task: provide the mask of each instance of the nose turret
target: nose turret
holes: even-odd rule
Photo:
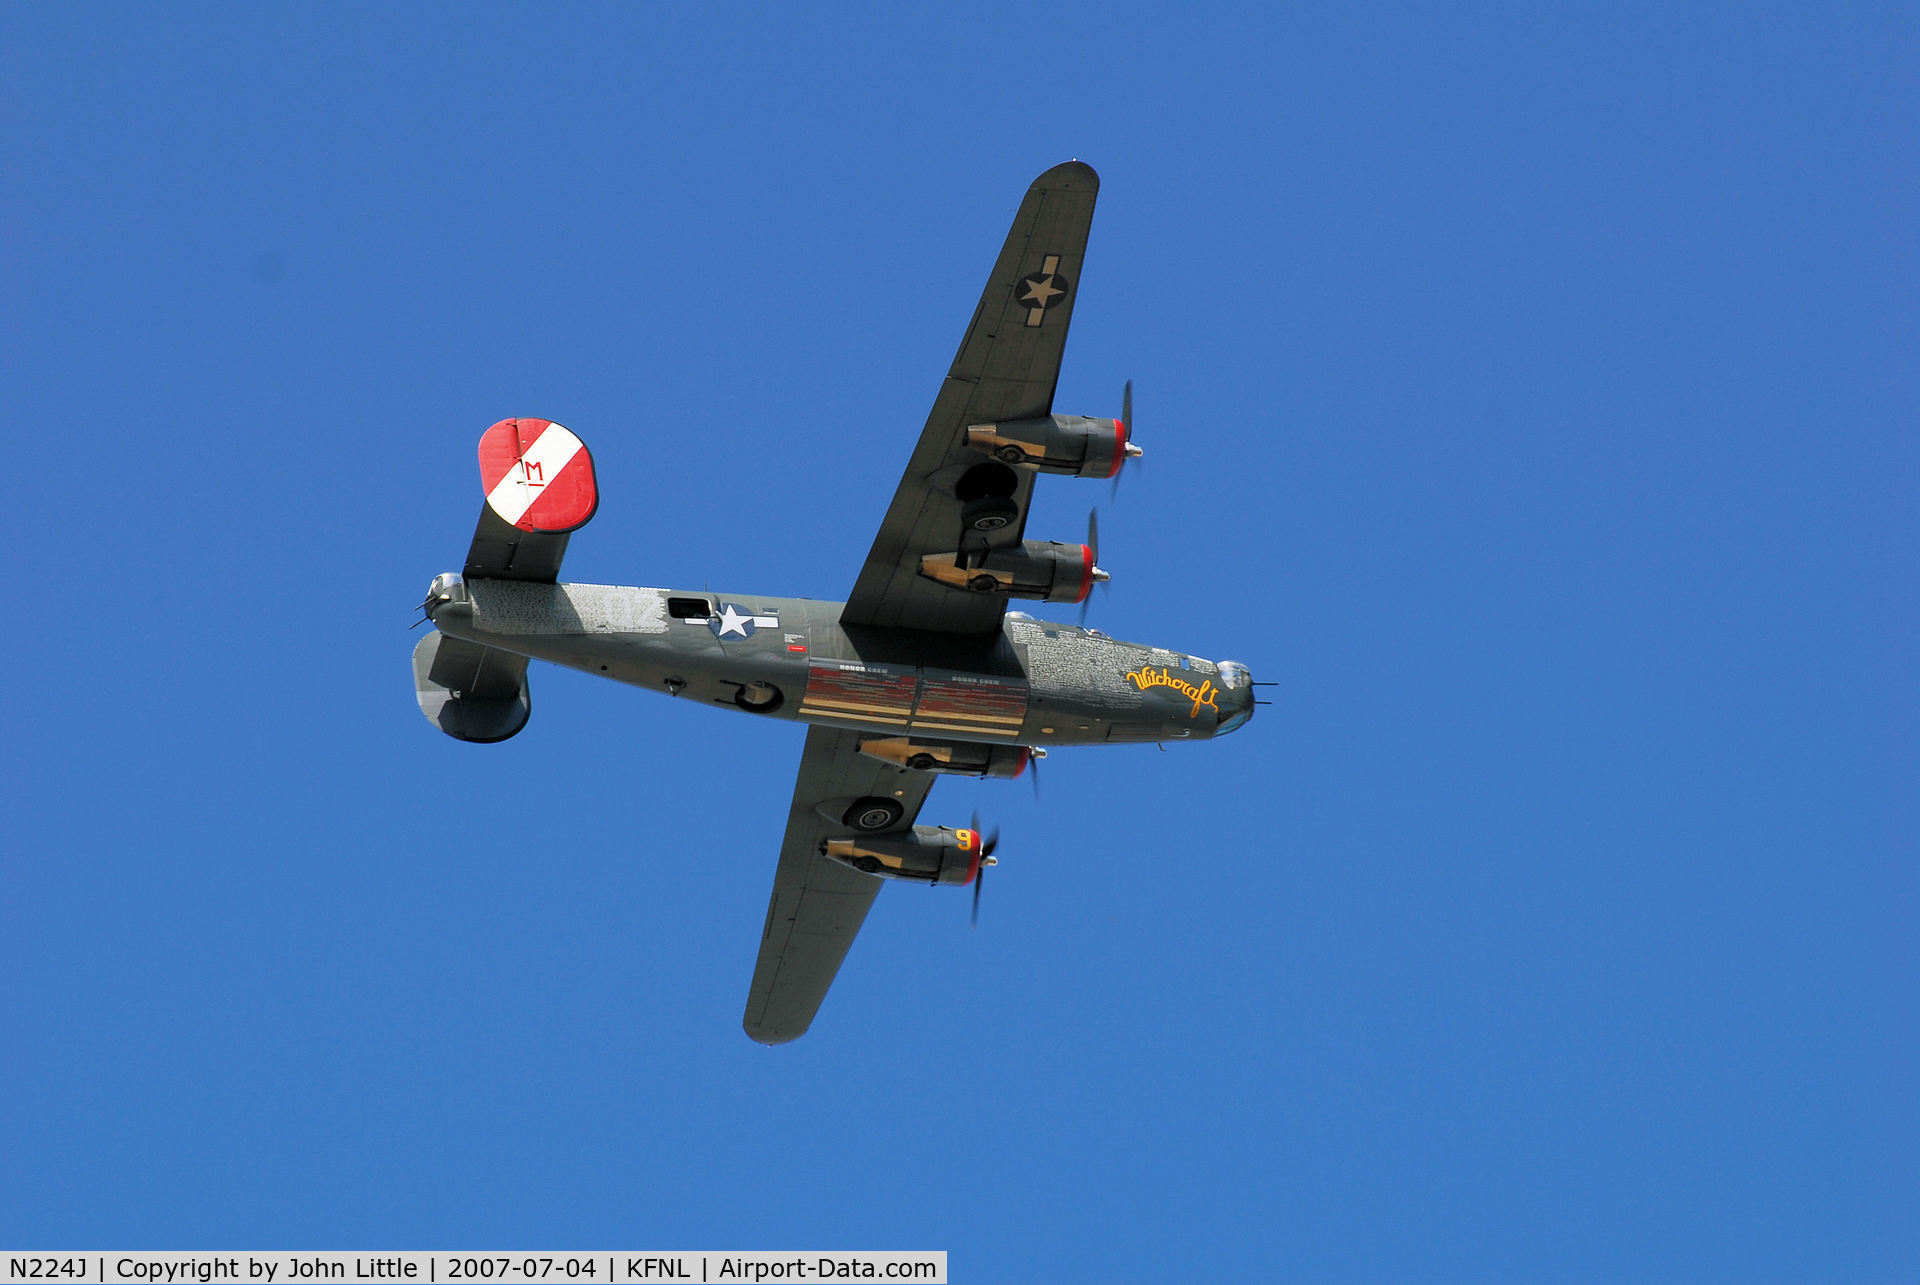
[[[1214,735],[1221,736],[1236,730],[1247,722],[1253,713],[1254,701],[1250,669],[1242,663],[1228,660],[1219,662],[1218,666],[1220,687],[1219,718]]]

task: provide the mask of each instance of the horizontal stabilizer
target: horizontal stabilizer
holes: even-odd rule
[[[524,728],[531,713],[526,658],[434,632],[422,639],[412,655],[417,700],[425,717],[448,735],[467,742],[488,743],[506,740]]]
[[[555,583],[569,541],[570,535],[526,532],[509,525],[490,508],[483,507],[463,570],[465,579],[496,579]]]

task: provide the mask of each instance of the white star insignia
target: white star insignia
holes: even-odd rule
[[[1026,282],[1027,290],[1020,301],[1044,308],[1053,297],[1066,293],[1054,285],[1054,275],[1048,274],[1038,280]]]
[[[746,625],[754,620],[754,617],[741,614],[733,604],[728,604],[718,618],[721,626],[717,636],[724,637],[730,633],[737,634],[743,638],[747,637]]]

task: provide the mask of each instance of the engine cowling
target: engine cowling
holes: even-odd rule
[[[1019,776],[1027,767],[1033,753],[1030,747],[948,742],[912,737],[892,737],[865,740],[859,743],[859,753],[899,766],[928,772],[1000,779],[1011,779]]]
[[[851,867],[884,878],[960,886],[970,883],[977,876],[981,860],[982,838],[976,829],[916,826],[911,831],[826,839],[821,847],[823,855]]]
[[[966,431],[967,444],[1006,463],[1030,467],[1046,472],[1086,477],[1113,477],[1128,456],[1129,429],[1122,419],[1053,415],[1042,418],[969,426]]]
[[[1097,573],[1091,549],[1086,545],[1025,540],[1019,547],[990,550],[983,556],[964,558],[956,552],[924,555],[920,571],[921,575],[956,588],[1040,601],[1078,603],[1086,597],[1094,581],[1105,573]]]

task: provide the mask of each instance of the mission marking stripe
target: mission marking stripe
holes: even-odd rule
[[[968,734],[974,736],[991,736],[1012,738],[1018,734],[1018,728],[999,729],[982,727],[973,725],[951,725],[934,722],[917,721],[912,724],[912,731],[937,731]]]
[[[802,706],[802,712],[813,714],[839,721],[865,723],[891,729],[904,729],[907,725],[905,718],[886,718],[835,711],[819,710],[809,710]]]
[[[1020,726],[1027,720],[1022,716],[1005,716],[977,715],[921,710],[912,715],[917,722],[933,720],[952,723],[987,726],[993,725]]]
[[[865,702],[837,700],[826,700],[810,696],[803,698],[802,709],[808,708],[854,712],[858,711],[903,718],[911,717],[911,707],[902,705],[898,706]]]

